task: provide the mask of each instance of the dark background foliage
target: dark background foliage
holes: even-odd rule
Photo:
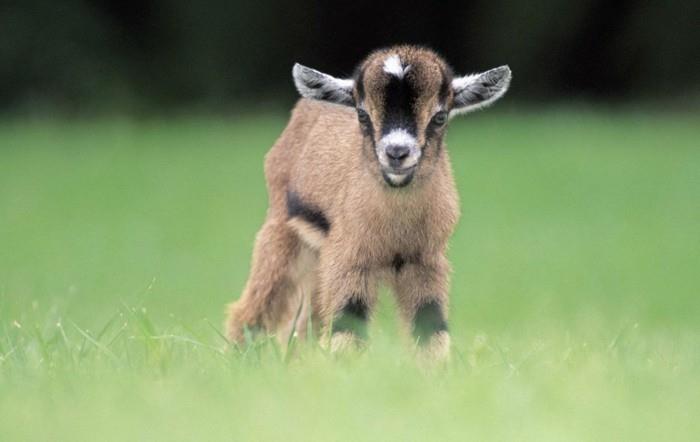
[[[520,1],[509,0],[390,2],[359,0],[341,2],[250,0],[214,0],[198,2],[179,0],[100,0],[3,0],[0,12],[0,109],[4,111],[44,109],[74,112],[99,109],[232,109],[257,103],[289,102],[295,98],[289,71],[295,60],[337,75],[348,75],[356,63],[372,49],[400,42],[426,44],[443,54],[460,73],[481,70],[508,63],[516,75],[512,98],[537,102],[575,99],[612,101],[650,99],[695,102],[700,88],[700,3],[694,0],[554,0]]]

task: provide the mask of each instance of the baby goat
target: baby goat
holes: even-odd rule
[[[455,77],[449,66],[431,50],[412,46],[399,46],[373,52],[359,65],[352,79],[339,79],[298,64],[293,67],[294,82],[302,97],[294,108],[289,124],[264,159],[269,201],[267,217],[256,239],[250,276],[240,299],[229,307],[226,329],[231,341],[242,342],[244,328],[261,329],[285,339],[289,333],[305,334],[309,319],[328,339],[333,351],[361,342],[366,336],[366,324],[376,303],[378,283],[388,283],[395,294],[401,317],[424,353],[431,358],[445,358],[449,353],[447,318],[449,265],[445,255],[447,243],[460,214],[449,158],[443,140],[450,117],[487,106],[505,94],[512,74],[506,65],[479,74]]]

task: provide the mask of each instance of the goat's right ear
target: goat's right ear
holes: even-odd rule
[[[296,87],[302,97],[326,101],[349,106],[354,106],[353,90],[354,82],[352,79],[339,79],[302,65],[296,63],[293,68],[293,76]]]

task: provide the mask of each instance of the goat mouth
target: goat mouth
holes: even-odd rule
[[[382,175],[386,183],[391,187],[399,188],[408,185],[412,181],[414,174],[416,166],[412,166],[407,168],[402,169],[386,168],[382,168]]]

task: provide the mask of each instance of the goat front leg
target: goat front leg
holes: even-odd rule
[[[367,339],[367,325],[376,302],[376,282],[370,270],[349,260],[345,261],[340,254],[333,251],[322,250],[320,260],[320,310],[326,343],[332,352],[340,352],[354,348],[360,348]]]
[[[395,259],[393,283],[394,291],[402,317],[417,346],[419,358],[429,363],[444,361],[449,358],[450,348],[450,337],[447,322],[449,275],[449,265],[443,253],[433,256],[422,256],[418,258],[410,259],[399,256]]]

